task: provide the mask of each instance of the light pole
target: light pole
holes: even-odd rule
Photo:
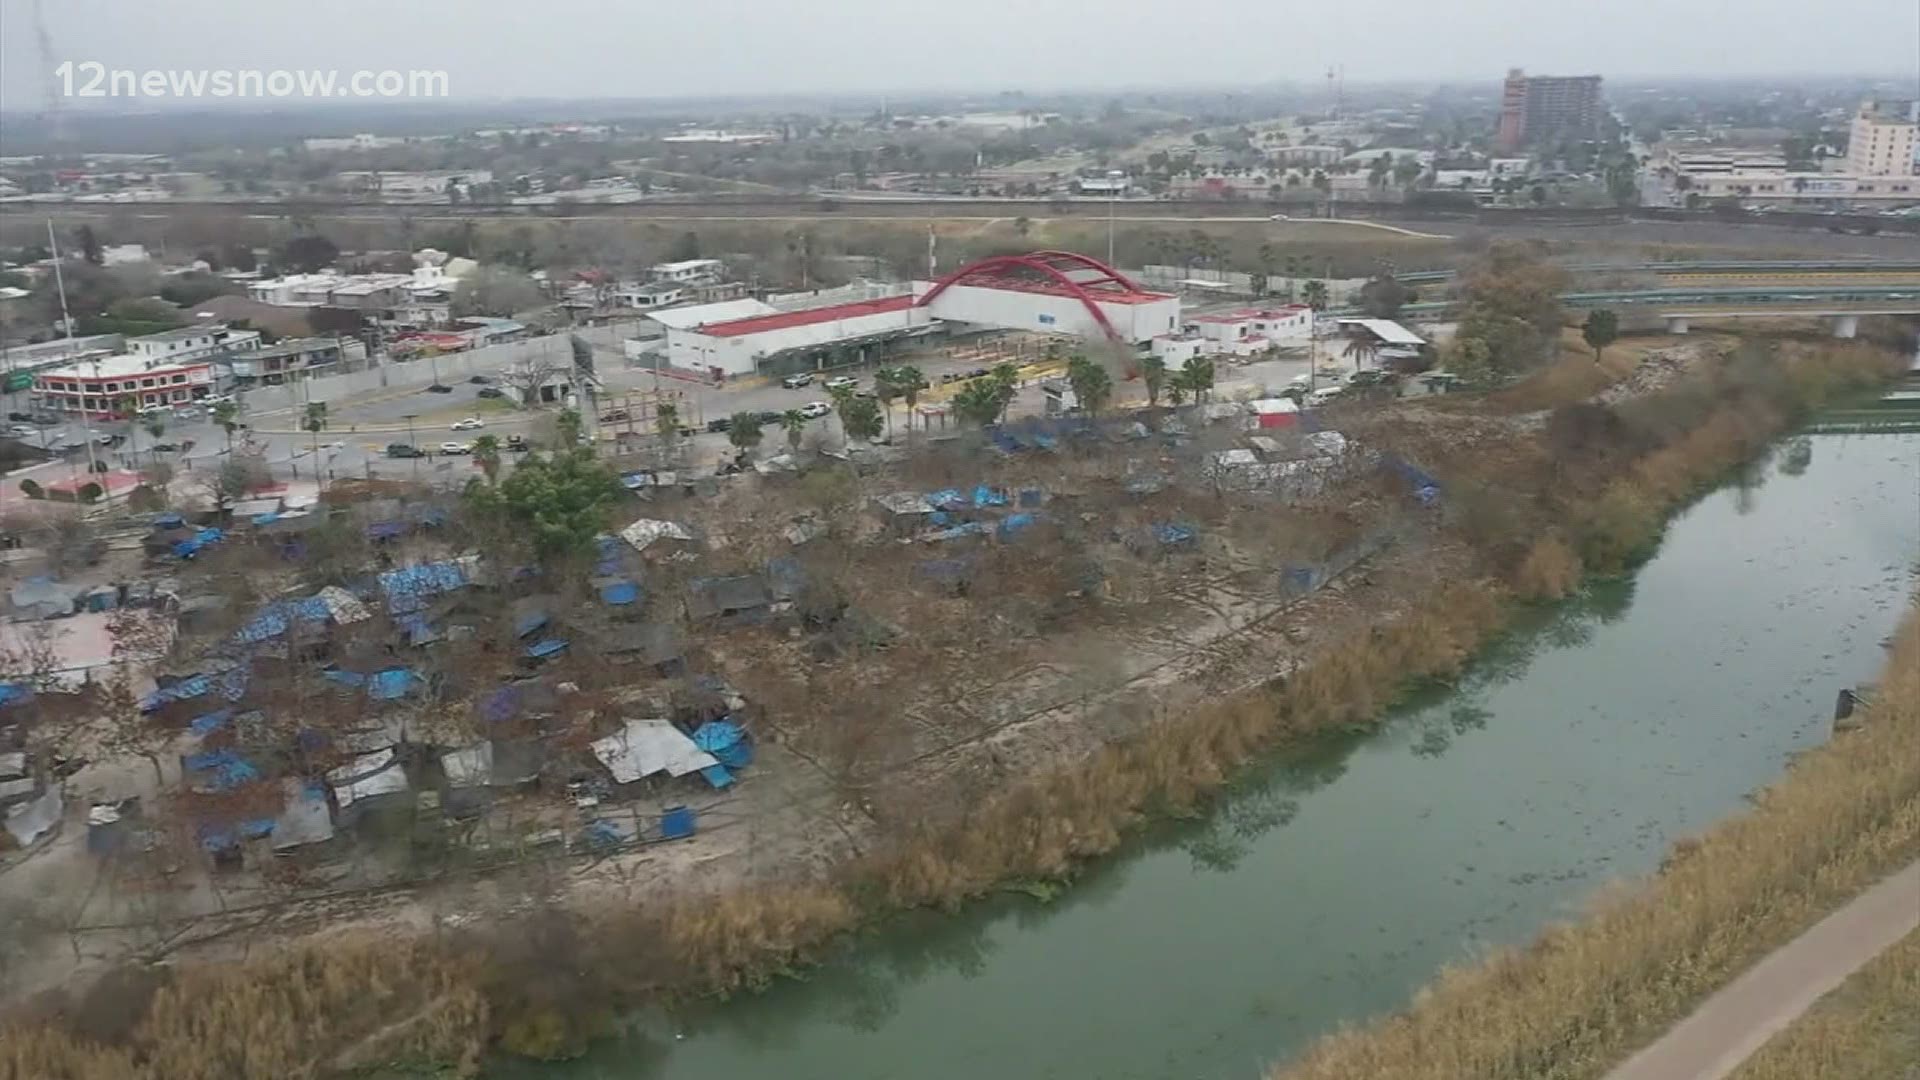
[[[1115,205],[1119,182],[1125,175],[1121,170],[1108,170],[1109,218],[1107,261],[1108,266],[1112,267],[1115,257]]]

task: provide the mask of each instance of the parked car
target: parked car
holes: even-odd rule
[[[723,417],[713,418],[707,422],[706,429],[709,433],[725,433],[731,430],[731,417]]]
[[[402,459],[424,457],[424,452],[411,444],[403,443],[391,443],[386,448],[386,454],[389,458]]]
[[[477,385],[485,385],[492,382],[491,378],[484,375],[477,374],[468,379],[469,383]]]
[[[812,401],[804,405],[798,410],[802,416],[810,420],[826,416],[832,412],[832,406],[826,402],[818,401]]]
[[[476,392],[476,397],[481,398],[485,398],[498,399],[506,397],[505,392],[497,387],[488,386],[482,388]]]
[[[34,416],[30,413],[14,411],[7,414],[7,419],[13,422],[30,423],[34,421]]]
[[[427,392],[445,394],[453,393],[453,387],[446,385],[436,383],[430,385],[426,388]]]
[[[13,424],[8,430],[9,434],[16,439],[31,440],[38,438],[41,430],[29,424]]]
[[[797,389],[811,385],[814,380],[814,375],[810,372],[802,372],[788,375],[782,379],[782,386],[787,389]]]
[[[858,380],[850,376],[839,376],[828,379],[824,384],[825,388],[830,391],[852,389],[858,386]]]
[[[1340,386],[1331,386],[1317,389],[1307,395],[1304,402],[1304,406],[1310,408],[1325,406],[1341,395],[1345,389]]]
[[[614,409],[601,414],[600,421],[604,423],[613,423],[626,421],[630,419],[630,411],[623,409]]]
[[[158,453],[171,453],[178,452],[180,448],[178,444],[170,442],[157,442],[148,447],[150,451]]]
[[[776,426],[784,421],[785,412],[769,410],[758,413],[758,418],[763,426],[768,427]]]
[[[438,449],[440,453],[448,455],[464,455],[472,452],[468,443],[448,441],[440,444]]]
[[[517,433],[508,436],[505,444],[507,449],[511,451],[523,452],[531,448],[532,444],[525,436]]]
[[[484,427],[484,422],[476,417],[467,417],[450,424],[450,430],[459,431],[480,429]]]

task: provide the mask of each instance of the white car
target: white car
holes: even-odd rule
[[[820,418],[831,414],[832,408],[827,402],[813,401],[802,406],[798,411],[805,418],[809,420]]]
[[[448,441],[439,445],[439,452],[448,455],[465,455],[471,453],[471,447],[465,443]]]
[[[858,379],[850,376],[839,376],[826,380],[824,386],[830,391],[845,389],[855,389],[858,385]]]
[[[450,425],[450,430],[458,431],[479,429],[484,427],[483,421],[476,417],[468,417],[455,422]]]
[[[1327,405],[1342,394],[1344,388],[1339,386],[1317,388],[1307,396],[1304,403],[1306,407],[1312,408]]]

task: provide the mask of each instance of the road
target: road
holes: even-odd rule
[[[1870,889],[1764,959],[1704,1003],[1691,1015],[1607,1076],[1607,1080],[1723,1080],[1759,1048],[1854,972],[1920,926],[1920,862],[1916,862]]]

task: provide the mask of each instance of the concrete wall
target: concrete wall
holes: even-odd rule
[[[432,383],[436,367],[442,384],[462,383],[475,374],[494,376],[524,360],[538,359],[568,367],[573,362],[568,333],[559,333],[426,359],[378,362],[363,370],[309,380],[301,383],[239,391],[238,395],[249,415],[303,408],[308,401],[334,402],[362,394],[421,390]],[[622,342],[632,331],[628,325],[612,325],[575,330],[596,347],[596,366],[603,368],[621,363]]]

